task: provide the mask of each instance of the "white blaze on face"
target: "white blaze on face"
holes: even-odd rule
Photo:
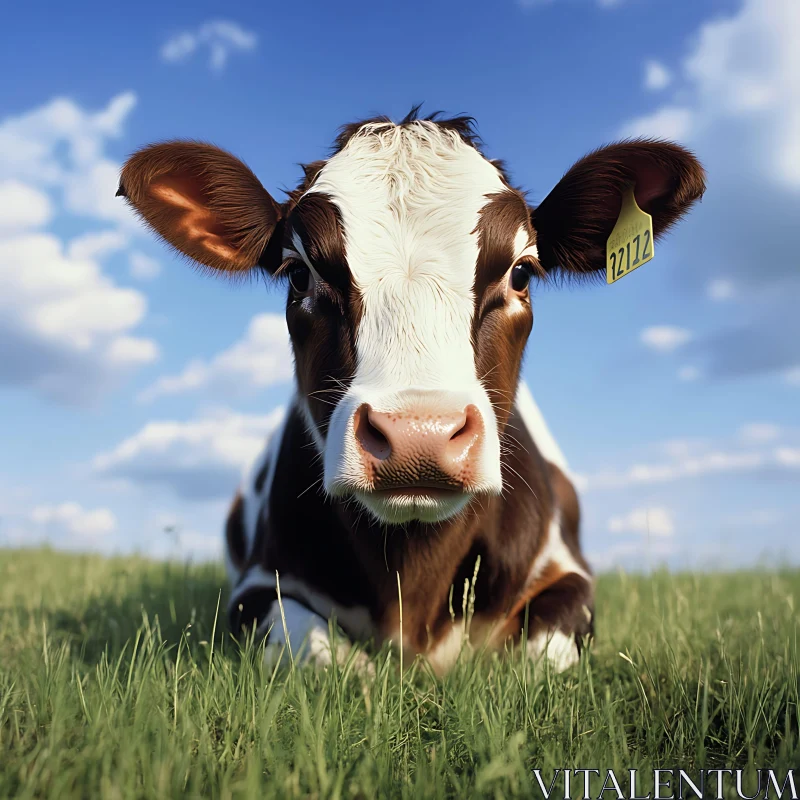
[[[480,411],[485,426],[484,449],[478,471],[482,489],[493,491],[501,489],[499,441],[493,409],[476,373],[471,331],[475,301],[473,289],[479,249],[476,229],[488,196],[506,189],[497,169],[456,134],[442,130],[432,123],[418,122],[409,126],[369,125],[325,165],[311,191],[326,193],[341,211],[347,259],[355,286],[361,295],[363,310],[357,333],[357,371],[350,389],[333,413],[325,450],[325,485],[329,492],[344,481],[352,485],[364,480],[352,432],[352,413],[364,401],[379,411],[402,410],[402,391],[447,391],[459,408],[451,407],[442,411],[460,410],[473,403]]]

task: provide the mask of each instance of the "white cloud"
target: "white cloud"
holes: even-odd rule
[[[72,402],[87,402],[128,370],[157,358],[157,346],[152,340],[134,337],[133,331],[146,314],[146,299],[138,291],[120,287],[103,274],[98,264],[89,258],[71,256],[56,237],[44,232],[0,239],[0,340],[4,354],[0,367],[0,383],[33,386],[49,396]]]
[[[798,551],[783,520],[791,519],[791,509],[780,506],[782,494],[788,502],[800,480],[800,430],[780,428],[777,435],[770,423],[759,421],[719,437],[691,437],[641,445],[630,460],[581,475],[580,480],[587,548],[592,566],[604,568],[623,564],[635,568],[664,561],[677,568],[726,568],[752,560],[758,552]]]
[[[795,386],[800,386],[800,365],[789,369],[785,371],[784,376],[785,381],[790,385]]]
[[[281,314],[263,313],[252,318],[243,338],[208,361],[196,360],[189,363],[180,374],[162,377],[138,395],[139,402],[149,402],[161,396],[178,394],[207,388],[223,392],[227,395],[247,393],[291,380],[293,373],[293,363],[285,318]]]
[[[643,344],[651,349],[661,352],[668,353],[673,351],[690,341],[692,338],[692,333],[685,329],[673,326],[654,326],[644,329],[640,335],[640,340]]]
[[[21,498],[7,505],[0,502],[0,512],[3,518],[0,527],[0,547],[37,547],[45,545],[62,550],[85,552],[101,552],[111,555],[137,553],[149,558],[188,561],[219,561],[222,556],[224,519],[231,500],[229,496],[222,502],[203,503],[192,507],[181,506],[182,513],[146,510],[143,515],[125,510],[116,512],[106,507],[88,508],[76,502],[32,505]],[[200,529],[210,522],[210,532]]]
[[[581,474],[579,482],[581,491],[604,489],[617,489],[630,486],[663,484],[715,475],[780,472],[794,473],[800,466],[800,448],[791,446],[777,446],[772,448],[756,450],[712,449],[701,454],[672,459],[666,462],[636,463],[622,470],[605,469],[593,474]]]
[[[103,159],[86,166],[78,173],[66,177],[64,184],[64,203],[66,208],[74,213],[112,222],[129,227],[139,227],[140,223],[135,219],[128,205],[116,196],[119,180],[121,165],[107,159]]]
[[[674,532],[674,525],[671,513],[665,507],[655,507],[651,508],[637,508],[624,515],[616,516],[609,519],[607,525],[608,531],[614,534],[620,534],[633,533],[657,537],[671,537]]]
[[[698,367],[690,365],[685,365],[678,370],[678,379],[684,382],[692,382],[697,380],[701,377],[702,373]]]
[[[79,236],[71,240],[68,246],[67,252],[70,259],[80,260],[93,260],[101,258],[126,247],[130,238],[120,230],[105,230],[100,232],[90,232]]]
[[[621,135],[625,137],[654,137],[680,141],[688,139],[692,132],[694,123],[692,110],[681,106],[665,106],[652,114],[632,120],[622,128]]]
[[[735,286],[733,282],[727,279],[714,279],[708,284],[707,293],[710,299],[719,302],[723,302],[731,299],[736,296]]]
[[[143,253],[139,251],[134,251],[129,254],[129,273],[131,277],[140,280],[152,280],[159,276],[161,269],[159,262]]]
[[[26,113],[0,121],[0,180],[12,179],[25,182],[39,188],[56,190],[65,208],[75,213],[115,221],[134,228],[140,227],[131,211],[115,196],[120,166],[105,155],[106,143],[122,135],[123,125],[136,103],[136,96],[129,91],[116,96],[101,111],[87,112],[68,98],[57,98],[42,106]]]
[[[776,461],[779,465],[790,469],[795,468],[800,468],[800,447],[780,447],[775,449],[775,457]]]
[[[765,466],[767,462],[766,455],[758,452],[735,453],[720,451],[716,451],[698,457],[666,463],[638,463],[621,472],[606,471],[590,476],[584,476],[584,488],[617,487],[639,484],[668,483],[689,477],[697,477],[705,475],[752,471]]]
[[[225,66],[231,53],[251,51],[255,49],[258,40],[255,33],[247,30],[237,23],[223,20],[208,21],[196,30],[182,32],[169,39],[161,48],[161,56],[163,60],[170,63],[183,62],[200,49],[208,49],[210,69],[220,72]]]
[[[680,94],[685,100],[679,105],[668,105],[626,126],[625,132],[640,135],[670,135],[676,133],[674,125],[666,123],[680,119],[678,138],[706,138],[712,140],[726,133],[726,123],[756,122],[747,132],[753,146],[747,148],[748,160],[759,161],[777,183],[800,188],[800,51],[796,46],[796,32],[800,27],[800,5],[793,0],[745,0],[737,14],[709,22],[701,27],[692,51],[683,61],[682,70],[685,87]]]
[[[125,336],[118,336],[111,341],[106,349],[106,353],[111,362],[118,364],[122,363],[143,364],[150,363],[158,358],[158,347],[152,340]]]
[[[763,443],[777,440],[781,434],[781,430],[779,426],[771,423],[751,423],[741,427],[739,431],[740,438],[746,442],[753,443]]]
[[[282,418],[283,410],[279,408],[264,416],[240,414],[226,410],[216,411],[187,422],[169,421],[156,421],[148,423],[136,434],[122,442],[113,451],[95,456],[91,466],[98,477],[123,480],[137,485],[157,485],[169,488],[180,497],[196,501],[229,497],[245,469],[264,447],[267,438]]]
[[[700,438],[681,438],[668,440],[660,444],[658,449],[671,458],[680,459],[684,459],[708,451],[709,445],[707,440]]]
[[[30,521],[41,528],[46,538],[55,537],[63,544],[66,537],[68,544],[91,544],[113,533],[117,528],[116,516],[107,508],[85,510],[78,504],[71,501],[56,506],[48,505],[35,507],[30,514]]]
[[[666,88],[672,82],[672,76],[669,70],[660,62],[653,60],[648,60],[645,64],[645,68],[644,85],[646,89],[653,91],[658,91]]]
[[[772,124],[761,129],[762,145],[755,157],[765,157],[765,164],[777,182],[800,187],[800,52],[796,45],[796,33],[800,26],[800,6],[793,0],[747,0],[738,15],[707,24],[701,30],[697,48],[684,63],[687,77],[695,86],[698,100],[706,103],[703,124],[707,125],[719,118],[770,117]],[[704,108],[698,102],[698,111]]]
[[[48,196],[34,187],[15,179],[10,179],[0,183],[0,233],[9,231],[22,230],[41,227],[50,222],[53,214],[52,205]]]
[[[57,400],[88,403],[132,369],[153,361],[159,352],[154,341],[136,336],[135,330],[146,314],[147,302],[142,292],[120,286],[102,271],[101,259],[129,246],[131,232],[142,229],[115,195],[119,166],[104,155],[107,142],[119,136],[137,98],[131,93],[122,93],[98,111],[86,111],[69,99],[59,98],[23,114],[0,120],[0,351],[0,384],[29,386]],[[66,243],[47,229],[40,231],[63,211],[117,224],[117,228],[85,231]]]

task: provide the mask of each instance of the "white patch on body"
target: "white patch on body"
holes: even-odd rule
[[[489,624],[483,623],[476,618],[472,618],[468,630],[464,629],[463,620],[456,620],[445,636],[429,649],[425,656],[436,674],[443,675],[453,667],[462,651],[469,657],[477,650],[490,642],[492,633],[499,627],[499,623]]]
[[[530,256],[534,258],[538,258],[538,251],[535,244],[529,244],[529,233],[525,226],[521,226],[515,235],[514,248],[514,263],[516,263],[526,256]]]
[[[380,412],[403,411],[405,391],[438,391],[447,397],[448,410],[474,404],[481,413],[486,431],[478,467],[476,491],[501,491],[500,448],[492,405],[477,376],[471,334],[474,305],[473,285],[479,249],[476,228],[488,195],[506,190],[498,170],[454,133],[443,131],[432,123],[419,122],[407,127],[379,124],[356,136],[322,170],[310,191],[326,193],[339,208],[344,228],[347,258],[354,283],[362,296],[363,310],[356,345],[358,367],[353,382],[332,415],[324,461],[326,490],[335,494],[338,485],[356,486],[363,482],[362,464],[351,429],[352,413],[365,401]]]
[[[534,559],[529,571],[526,585],[532,586],[551,564],[556,564],[563,573],[576,573],[590,583],[592,579],[590,574],[580,565],[564,542],[561,527],[561,516],[560,511],[556,510],[548,527],[544,543]]]
[[[517,391],[516,400],[516,406],[529,433],[543,458],[556,466],[568,476],[569,470],[566,459],[547,425],[541,412],[525,382],[520,380]]]
[[[374,627],[371,615],[366,608],[359,606],[348,607],[337,604],[330,598],[291,576],[283,575],[280,579],[280,593],[303,599],[303,603],[315,613],[325,620],[332,618],[347,631],[348,635],[365,641],[374,635]],[[262,588],[266,590],[275,590],[278,584],[275,573],[269,573],[258,565],[250,568],[239,584],[235,587],[229,604],[234,605],[237,599],[253,589]]]
[[[303,650],[307,648],[313,652],[318,647],[320,638],[328,639],[328,624],[326,620],[292,598],[283,598],[281,602],[274,601],[259,627],[259,633],[269,633],[269,644],[282,646],[288,643],[295,658],[300,658]],[[281,604],[283,612],[281,615]]]
[[[543,655],[548,661],[555,672],[561,672],[578,663],[579,656],[574,635],[567,635],[558,630],[554,631],[542,631],[529,639],[526,646],[528,657],[537,662]]]
[[[494,635],[503,628],[503,618],[490,620],[472,616],[466,629],[463,619],[457,619],[439,640],[422,653],[437,675],[444,675],[454,666],[463,651],[468,658],[484,647],[497,647],[500,643]],[[417,653],[404,638],[404,655],[409,654],[404,663],[410,664]],[[398,649],[400,646],[400,634],[399,628],[387,637]]]
[[[561,512],[556,509],[547,530],[543,546],[535,558],[528,573],[526,585],[533,586],[550,565],[556,564],[563,573],[574,573],[591,583],[592,577],[577,561],[564,542],[561,527]],[[562,671],[577,662],[579,658],[574,635],[568,636],[559,631],[542,631],[529,639],[527,643],[527,654],[536,661],[543,653],[557,671]],[[586,614],[591,618],[590,612],[584,607]]]
[[[326,668],[333,663],[332,640],[327,620],[311,611],[300,603],[290,598],[286,598],[279,603],[276,599],[259,628],[259,633],[269,633],[269,639],[263,656],[267,667],[274,667],[280,658],[290,656],[296,664],[310,664],[317,668]],[[352,644],[345,638],[338,635],[335,639],[336,663],[340,666],[345,666],[351,654]],[[354,664],[357,672],[374,674],[374,667],[365,652],[361,651],[355,656]]]
[[[453,667],[468,640],[464,635],[463,625],[459,621],[454,624],[444,637],[426,653],[426,657],[434,671],[438,675],[442,675]]]

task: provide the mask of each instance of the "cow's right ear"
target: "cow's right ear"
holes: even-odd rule
[[[239,159],[212,145],[190,141],[172,141],[147,146],[130,157],[124,166],[117,195],[125,198],[149,227],[173,247],[191,259],[213,269],[229,273],[244,273],[258,264],[273,272],[281,262],[281,207],[264,188],[250,169]]]

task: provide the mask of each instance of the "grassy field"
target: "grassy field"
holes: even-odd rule
[[[400,678],[397,654],[384,649],[375,657],[376,675],[364,682],[349,668],[320,672],[284,666],[273,672],[262,666],[257,646],[239,646],[227,633],[223,615],[215,616],[224,574],[220,568],[156,564],[141,560],[70,556],[49,551],[0,551],[0,797],[104,798],[233,797],[533,797],[539,794],[532,769],[574,768],[627,769],[741,767],[797,768],[800,763],[798,731],[800,572],[704,575],[602,576],[598,586],[596,645],[579,666],[557,677],[544,668],[529,669],[519,656],[460,664],[445,680],[434,680],[420,661]]]

